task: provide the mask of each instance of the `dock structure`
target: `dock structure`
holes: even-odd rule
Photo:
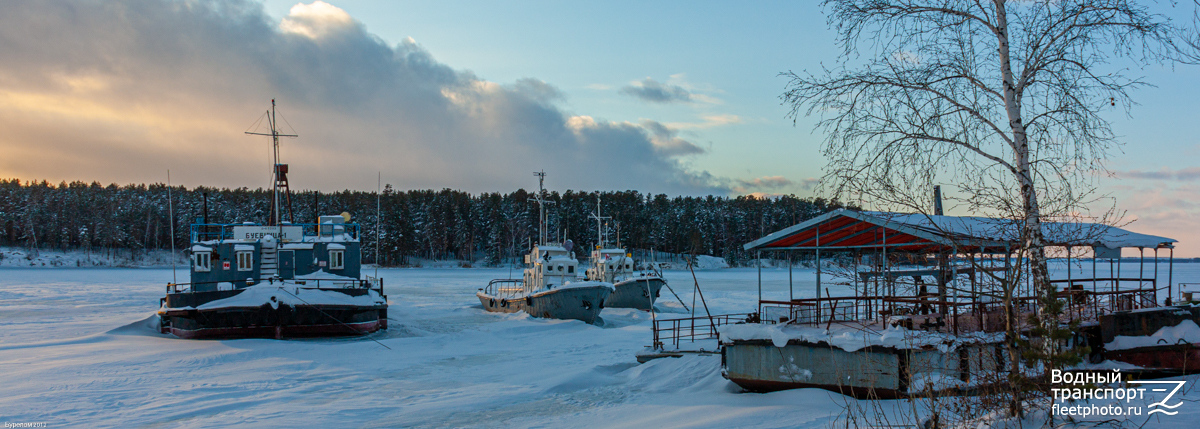
[[[862,398],[892,398],[940,392],[968,392],[977,387],[1005,380],[1010,367],[1005,337],[1010,322],[1016,335],[1028,334],[1027,316],[1040,311],[1028,264],[1020,255],[1022,223],[1010,219],[860,211],[838,209],[748,243],[743,247],[761,259],[764,253],[791,261],[796,255],[810,254],[816,263],[815,286],[810,296],[798,299],[789,262],[788,299],[764,297],[760,263],[757,311],[740,323],[709,323],[719,332],[724,376],[748,390],[764,391],[803,387],[819,387]],[[1065,257],[1068,267],[1063,276],[1051,280],[1065,306],[1059,323],[1081,325],[1071,343],[1091,346],[1093,361],[1136,355],[1145,363],[1145,355],[1127,350],[1105,354],[1105,345],[1122,335],[1146,335],[1145,315],[1132,318],[1127,314],[1170,311],[1174,239],[1137,233],[1108,225],[1083,222],[1043,222],[1048,252]],[[1122,249],[1138,249],[1138,272],[1122,274],[1120,264]],[[1180,318],[1154,318],[1162,323],[1179,322]],[[1110,272],[1100,269],[1106,261]]]

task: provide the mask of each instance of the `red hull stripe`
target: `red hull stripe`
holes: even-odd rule
[[[291,325],[278,327],[272,326],[237,327],[223,328],[213,328],[194,330],[187,330],[171,327],[170,331],[175,336],[186,339],[219,338],[275,338],[278,332],[287,337],[327,336],[334,335],[363,335],[382,329],[386,329],[386,321],[375,320],[367,322],[343,324],[308,325]]]

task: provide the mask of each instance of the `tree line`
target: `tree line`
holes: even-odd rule
[[[204,222],[218,224],[267,221],[270,215],[271,189],[195,187],[167,186],[161,183],[118,186],[84,182],[58,183],[0,179],[0,245],[42,249],[145,252],[154,249],[186,248],[189,241],[189,225]],[[398,191],[388,184],[381,193],[348,190],[336,192],[303,191],[291,193],[291,211],[294,223],[315,223],[317,216],[347,212],[362,226],[363,260],[391,266],[412,265],[413,258],[479,261],[492,265],[519,260],[537,238],[538,210],[534,192],[520,189],[510,193],[469,193],[452,189]],[[572,240],[581,258],[597,243],[596,219],[591,218],[599,200],[601,215],[607,217],[607,243],[619,242],[626,248],[719,256],[738,266],[754,257],[741,249],[744,243],[842,206],[836,201],[790,195],[766,198],[706,196],[702,197],[655,195],[631,191],[584,191],[546,192],[547,236],[552,241]],[[288,220],[289,209],[283,209],[283,220]]]

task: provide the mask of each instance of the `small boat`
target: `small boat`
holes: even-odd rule
[[[605,306],[611,308],[632,308],[644,310],[650,310],[657,299],[661,289],[666,283],[658,273],[651,270],[637,270],[631,254],[619,246],[612,248],[605,248],[604,219],[609,218],[600,216],[598,200],[597,203],[597,212],[590,217],[597,219],[597,244],[590,257],[591,266],[584,275],[587,280],[614,283],[614,291],[605,302]]]
[[[269,338],[360,335],[387,328],[387,300],[381,279],[360,276],[361,249],[359,225],[350,222],[350,214],[320,216],[314,224],[298,224],[281,220],[281,196],[287,198],[287,164],[278,164],[278,137],[286,135],[276,132],[273,100],[272,110],[267,112],[272,134],[275,147],[275,181],[271,214],[268,223],[209,224],[207,219],[190,227],[190,283],[168,283],[165,297],[160,299],[160,331],[182,338]]]
[[[561,319],[574,319],[593,324],[600,320],[598,316],[606,300],[613,291],[613,285],[608,282],[579,280],[577,268],[579,264],[574,255],[572,242],[568,240],[561,244],[545,242],[545,229],[544,192],[543,185],[545,173],[539,171],[539,191],[537,199],[540,214],[539,241],[525,257],[526,268],[522,279],[494,279],[484,288],[479,289],[477,296],[486,311],[512,313],[523,311],[535,317]]]
[[[614,284],[614,291],[605,302],[605,306],[611,308],[632,308],[644,310],[650,310],[658,298],[660,290],[666,283],[659,274],[649,270],[636,270],[631,256],[621,248],[598,248],[592,252],[591,259],[593,268],[588,269],[586,276],[589,280],[609,282]]]

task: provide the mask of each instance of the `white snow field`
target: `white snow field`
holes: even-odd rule
[[[173,273],[168,269],[48,268],[0,268],[0,421],[7,423],[46,423],[45,427],[550,427],[843,427],[847,405],[856,409],[913,410],[906,401],[861,402],[820,389],[802,389],[764,394],[745,393],[719,375],[720,356],[693,356],[636,364],[635,354],[651,342],[650,313],[626,309],[604,309],[602,328],[575,321],[543,320],[521,314],[485,313],[473,294],[490,279],[511,277],[507,269],[381,269],[390,303],[390,329],[367,337],[295,340],[184,340],[157,333],[153,315]],[[698,270],[697,275],[713,314],[753,311],[757,290],[755,269]],[[1176,416],[1149,417],[1148,427],[1193,427],[1200,415],[1200,378],[1188,377],[1186,401]],[[773,268],[763,270],[766,298],[787,299],[788,270]],[[692,278],[688,271],[667,271],[667,281],[690,306]],[[797,297],[813,296],[813,269],[794,271]],[[1176,264],[1175,282],[1200,281],[1200,264]],[[659,317],[684,317],[683,310],[665,288],[659,306],[674,314],[658,313]],[[1129,421],[1143,424],[1147,416]]]

